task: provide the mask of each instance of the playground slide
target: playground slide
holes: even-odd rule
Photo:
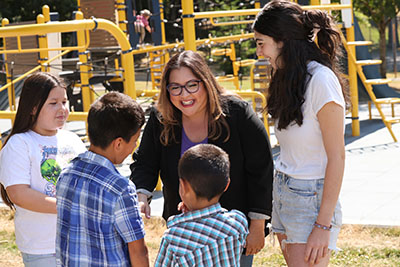
[[[397,92],[392,88],[386,84],[382,85],[373,85],[373,90],[377,98],[400,97],[400,93]],[[364,73],[367,79],[376,79],[381,77],[379,69],[379,65],[372,65],[368,66],[363,66]],[[368,50],[368,46],[358,46],[356,48],[357,60],[363,60],[372,59],[371,53]],[[365,41],[361,31],[356,17],[354,17],[355,40],[360,41]],[[358,79],[358,86],[360,99],[369,99],[364,87],[360,79]]]

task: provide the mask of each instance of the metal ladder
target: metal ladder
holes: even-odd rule
[[[369,41],[360,41],[348,42],[344,36],[340,31],[342,42],[345,49],[350,60],[354,63],[356,67],[357,73],[365,88],[371,100],[376,107],[383,122],[389,131],[394,141],[396,142],[398,141],[392,129],[392,124],[400,122],[400,117],[395,117],[394,106],[396,104],[400,104],[400,98],[395,97],[383,98],[377,98],[373,90],[373,85],[388,84],[392,80],[383,78],[379,79],[367,79],[363,71],[363,66],[380,64],[383,62],[380,60],[357,60],[355,55],[352,51],[351,47],[358,46],[369,45],[373,43]],[[392,111],[391,118],[387,118],[383,111],[381,105],[390,103]],[[371,114],[370,101],[369,106],[370,120],[371,118]]]

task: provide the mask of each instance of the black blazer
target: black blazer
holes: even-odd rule
[[[228,189],[222,196],[220,200],[221,206],[229,210],[236,209],[247,215],[250,211],[271,216],[272,204],[273,162],[268,136],[263,124],[248,103],[233,96],[225,97],[224,110],[227,122],[230,128],[230,139],[225,143],[226,132],[217,140],[209,140],[209,143],[216,145],[228,153],[231,165],[230,176],[231,181]],[[153,109],[144,130],[140,146],[133,156],[134,161],[131,165],[131,179],[135,184],[137,189],[145,189],[151,192],[155,189],[159,173],[163,183],[164,206],[163,218],[167,220],[169,216],[180,213],[177,209],[177,205],[181,201],[178,191],[179,186],[178,169],[178,163],[180,156],[182,129],[181,125],[174,127],[175,137],[179,142],[165,146],[160,143],[160,135],[163,127],[159,120],[159,114]]]

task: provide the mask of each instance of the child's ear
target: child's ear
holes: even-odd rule
[[[117,138],[112,141],[113,147],[115,151],[119,151],[121,149],[122,141],[124,140],[120,137]]]
[[[181,188],[182,192],[186,192],[186,184],[185,180],[184,180],[181,178],[179,178],[179,187]]]
[[[224,192],[227,190],[230,184],[230,178],[228,178],[228,181],[226,186],[224,190]]]

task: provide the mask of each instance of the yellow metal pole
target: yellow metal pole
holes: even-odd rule
[[[254,6],[255,9],[260,9],[261,7],[260,0],[256,0]]]
[[[127,8],[126,10],[125,0],[117,0],[116,3],[118,18],[118,25],[121,30],[126,34],[127,34],[127,27],[126,12]]]
[[[319,5],[320,3],[320,1],[318,0],[310,0],[310,5]]]
[[[159,0],[160,13],[161,25],[161,35],[162,39],[161,44],[165,44],[166,42],[165,35],[165,31],[164,14],[164,9],[163,0]]]
[[[79,52],[80,70],[81,89],[82,95],[83,109],[85,112],[89,111],[90,106],[91,102],[89,79],[89,76],[90,68],[88,65],[88,55],[86,50],[84,49],[79,49],[78,52]],[[77,33],[77,40],[78,46],[84,46],[85,42],[85,30],[78,30]],[[79,11],[76,14],[76,20],[82,20],[83,18],[83,13]]]
[[[12,111],[16,110],[15,101],[15,97],[14,86],[10,86],[8,89],[8,98],[10,111]],[[6,79],[7,83],[11,83],[12,82],[11,75],[8,65],[7,60],[7,56],[8,55],[4,54],[4,60],[5,62],[4,67],[5,65]],[[4,27],[9,24],[9,20],[7,18],[3,18],[5,19],[2,19],[2,27]],[[4,36],[3,41],[3,47],[5,51],[6,49],[6,39]]]
[[[50,9],[48,5],[44,5],[42,8],[42,12],[44,17],[44,22],[46,23],[50,21]]]
[[[235,63],[237,59],[236,56],[236,52],[234,43],[231,43],[230,46],[231,49],[230,58],[232,62],[233,68],[234,82],[236,89],[236,90],[240,90],[239,81],[239,68]]]
[[[351,107],[352,113],[352,136],[359,136],[360,134],[359,114],[358,103],[358,95],[357,72],[355,63],[348,56],[348,71],[349,79],[350,93],[351,101],[352,109]],[[354,26],[346,29],[347,41],[351,42],[355,40]],[[356,52],[355,46],[350,46],[349,48],[351,52],[355,58]]]
[[[185,50],[189,50],[196,51],[196,38],[194,20],[194,9],[193,0],[181,0],[182,8],[183,29],[185,48]]]
[[[48,66],[44,65],[43,63],[48,60],[49,55],[48,52],[49,51],[43,51],[39,52],[39,61],[41,66],[41,70],[42,72],[46,72],[50,70],[49,69]],[[38,35],[38,40],[39,48],[43,49],[47,49],[48,47],[47,35],[45,34],[41,35]],[[37,24],[43,24],[45,23],[45,19],[44,15],[41,14],[37,16]]]
[[[130,96],[131,98],[136,99],[135,78],[134,73],[133,56],[131,52],[131,50],[124,50],[126,51],[122,51],[121,58],[121,64],[124,70],[123,75],[124,93]]]

